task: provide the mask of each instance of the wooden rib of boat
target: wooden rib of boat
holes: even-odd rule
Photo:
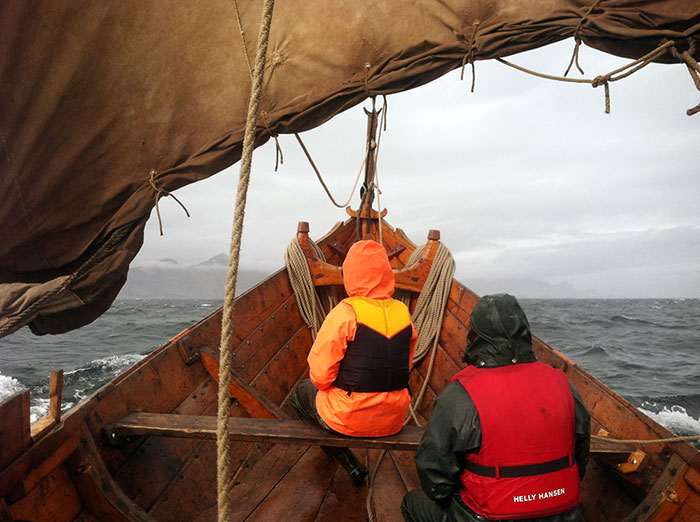
[[[0,521],[207,521],[216,519],[216,449],[212,434],[215,423],[218,368],[216,358],[220,335],[222,309],[179,334],[61,417],[57,399],[52,401],[52,414],[30,428],[28,390],[0,404]],[[307,375],[306,357],[313,339],[303,320],[284,268],[237,298],[233,359],[231,450],[235,472],[231,486],[232,520],[366,521],[367,486],[353,487],[344,471],[319,448],[318,444],[343,444],[343,440],[331,440],[312,428],[300,426],[288,401],[292,388]],[[700,521],[700,452],[687,442],[614,445],[596,441],[582,488],[583,507],[588,521]],[[582,395],[591,414],[593,432],[621,439],[660,439],[674,436],[559,352],[538,339],[533,342],[539,359],[564,371]],[[412,458],[421,428],[407,427],[397,438],[353,441],[356,454],[372,469],[384,448],[390,448],[373,482],[373,505],[377,521],[401,521],[400,506],[405,491],[420,487]],[[462,365],[458,353],[466,344],[470,313],[479,298],[455,279],[451,286],[434,364],[418,414],[422,423],[429,419],[433,400]],[[311,270],[324,284],[340,282],[337,266],[356,237],[356,217],[350,217],[318,242],[329,265],[309,256]],[[382,238],[396,269],[403,269],[416,246],[399,230],[382,223]],[[405,269],[397,274],[398,285],[416,290],[429,262],[417,272]],[[418,391],[426,377],[430,357],[425,357],[411,373],[410,386]],[[60,395],[60,376],[54,376],[54,396]],[[438,235],[432,234],[428,245],[437,245]],[[301,229],[302,247],[309,236]]]

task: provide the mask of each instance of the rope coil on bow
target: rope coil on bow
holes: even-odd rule
[[[184,205],[178,198],[168,191],[156,185],[155,177],[157,173],[157,169],[150,169],[150,186],[154,189],[155,193],[155,206],[159,224],[160,235],[163,236],[163,228],[161,215],[159,209],[159,201],[162,197],[166,197],[170,196],[182,207],[188,217],[191,217],[187,209]]]

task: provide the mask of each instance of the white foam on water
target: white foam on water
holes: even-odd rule
[[[656,413],[640,407],[640,411],[668,429],[680,435],[700,435],[700,418],[696,419],[689,415],[686,409],[678,405],[674,405],[669,408],[665,406],[660,411]]]
[[[27,388],[24,386],[16,379],[10,376],[7,376],[0,374],[0,402]]]
[[[87,366],[68,371],[63,375],[70,375],[96,369],[101,369],[115,374],[115,376],[141,360],[145,356],[140,354],[127,354],[123,355],[114,355],[91,361]]]

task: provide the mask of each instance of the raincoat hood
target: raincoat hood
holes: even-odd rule
[[[515,297],[508,294],[484,295],[474,308],[470,317],[471,324],[466,347],[463,358],[463,362],[480,367],[495,367],[522,363],[533,362],[537,360],[532,348],[532,338],[529,324],[526,316]]]
[[[387,299],[393,295],[395,287],[395,280],[385,248],[377,242],[370,240],[363,240],[353,244],[349,250],[342,267],[344,284],[345,289],[349,297],[360,296],[376,299]]]

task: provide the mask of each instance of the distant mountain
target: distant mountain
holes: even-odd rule
[[[125,286],[121,290],[119,297],[127,299],[132,298],[207,299],[224,299],[228,262],[228,256],[222,253],[203,262],[189,266],[182,266],[172,259],[165,259],[130,268]],[[237,282],[237,293],[241,293],[256,284],[269,275],[269,272],[243,269],[239,271]]]

